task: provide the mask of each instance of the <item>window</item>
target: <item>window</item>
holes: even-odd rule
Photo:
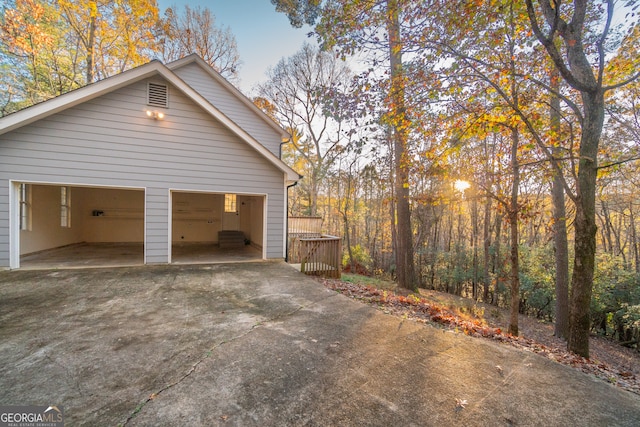
[[[20,192],[20,230],[27,231],[31,230],[31,185],[22,183],[19,190]]]
[[[61,195],[60,204],[61,208],[60,212],[61,216],[61,221],[60,226],[66,228],[71,228],[71,198],[70,200],[71,193],[69,187],[63,186],[61,189]]]
[[[237,212],[236,199],[236,194],[225,194],[225,204],[224,211],[227,212]]]

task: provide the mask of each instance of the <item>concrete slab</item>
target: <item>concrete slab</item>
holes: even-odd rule
[[[262,262],[257,263],[71,270],[16,271],[0,272],[0,404],[63,405],[68,425],[195,426],[339,426],[524,425],[637,426],[640,419],[640,397],[536,355],[496,343],[467,337],[387,315],[327,289],[283,263]],[[464,409],[456,402],[466,401]]]
[[[67,268],[136,266],[144,264],[144,247],[142,243],[79,243],[21,256],[20,265],[21,269],[44,269]],[[180,243],[172,246],[172,263],[181,264],[224,263],[236,262],[257,261],[262,259],[262,250],[248,245],[238,248],[221,248],[215,243]]]
[[[27,269],[80,268],[84,267],[131,266],[144,264],[144,245],[140,243],[79,243],[20,256],[20,268]]]

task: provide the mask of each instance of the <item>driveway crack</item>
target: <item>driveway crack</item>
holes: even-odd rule
[[[273,317],[263,320],[257,322],[241,334],[219,342],[205,352],[203,356],[194,363],[189,370],[177,379],[167,384],[156,392],[152,393],[145,399],[138,404],[134,410],[120,426],[124,427],[133,419],[138,415],[147,404],[155,399],[162,393],[180,384],[197,370],[198,366],[207,359],[219,348],[224,345],[245,337],[259,327],[272,322],[291,316],[315,303],[315,302],[305,305],[301,305],[291,311],[279,314]]]

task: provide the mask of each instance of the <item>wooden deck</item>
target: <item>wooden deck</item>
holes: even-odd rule
[[[323,235],[315,236],[310,236],[306,233],[302,236],[290,236],[289,245],[289,263],[300,265],[300,271],[306,274],[337,278],[341,278],[341,265],[342,245],[340,237]]]

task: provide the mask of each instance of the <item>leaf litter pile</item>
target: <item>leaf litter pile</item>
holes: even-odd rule
[[[376,307],[385,313],[445,328],[458,333],[463,333],[470,336],[480,337],[508,344],[513,346],[539,355],[595,376],[633,393],[640,394],[640,379],[636,372],[628,369],[624,366],[618,366],[600,361],[595,358],[587,359],[570,352],[558,345],[545,345],[531,338],[517,337],[510,334],[498,327],[492,326],[476,316],[463,318],[454,311],[444,306],[424,298],[413,295],[405,296],[399,295],[391,291],[383,290],[374,287],[333,279],[318,279],[325,287],[362,302]]]

